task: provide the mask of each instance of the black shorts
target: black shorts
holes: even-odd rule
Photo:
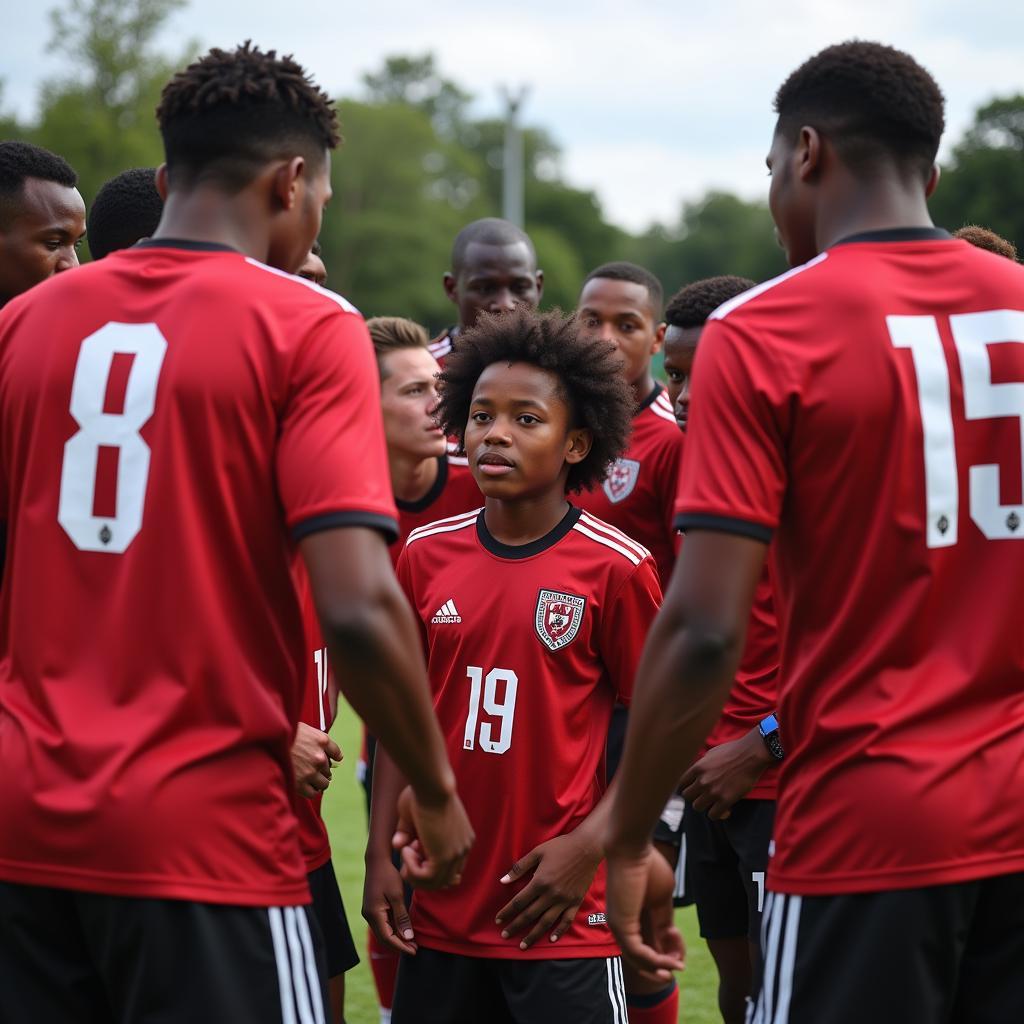
[[[415,956],[402,956],[398,972],[391,1024],[578,1024],[628,1024],[621,961],[620,957],[571,959],[525,960],[468,957],[421,947]]]
[[[687,867],[702,937],[711,940],[747,937],[753,943],[759,943],[765,881],[774,819],[775,801],[747,799],[736,802],[729,818],[714,822],[703,813],[688,808],[683,820],[687,843]]]
[[[319,926],[323,939],[327,979],[333,978],[355,967],[359,962],[359,957],[353,940],[332,862],[328,861],[307,876],[313,902],[311,908]]]
[[[291,1024],[324,1024],[326,1000],[319,928],[306,907],[238,907],[176,900],[122,897],[0,882],[0,1021],[10,1024],[74,1021],[78,1024],[108,1024],[112,1021],[187,1021],[191,1024]]]
[[[765,907],[766,966],[751,1018],[752,1024],[953,1024],[1007,1024],[1024,1021],[1024,873],[958,884],[862,894],[812,897],[770,893]]]

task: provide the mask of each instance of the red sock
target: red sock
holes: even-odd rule
[[[376,937],[372,930],[368,932],[368,951],[371,970],[373,975],[379,1004],[382,1009],[390,1010],[392,1006],[396,979],[400,958],[399,954],[390,947],[382,944]]]
[[[665,990],[649,995],[626,995],[629,1024],[676,1024],[678,1018],[679,998],[679,989],[674,981]]]

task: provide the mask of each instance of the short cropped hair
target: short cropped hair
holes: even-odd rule
[[[589,489],[604,479],[612,462],[622,454],[627,446],[635,403],[632,391],[621,375],[621,363],[612,344],[581,333],[575,321],[556,311],[541,313],[522,305],[503,314],[482,314],[474,327],[459,334],[459,344],[447,357],[440,379],[442,393],[436,415],[446,434],[456,437],[463,446],[474,389],[484,369],[495,363],[527,363],[549,372],[559,378],[561,394],[569,406],[573,427],[589,429],[593,446],[585,459],[569,468],[567,491]]]
[[[994,253],[1014,261],[1017,261],[1017,250],[1014,244],[991,230],[977,225],[966,225],[954,232],[954,237],[967,241],[974,246]]]
[[[230,52],[216,48],[174,76],[164,88],[156,113],[165,148],[170,183],[188,188],[200,179],[211,180],[230,193],[245,187],[269,161],[301,154],[314,166],[320,167],[325,149],[333,149],[339,142],[337,115],[329,98],[291,56],[278,57],[275,50],[263,51],[248,42]]]
[[[712,312],[725,302],[753,287],[755,282],[746,278],[729,275],[723,275],[697,281],[683,287],[670,299],[665,311],[665,322],[671,326],[684,329],[703,326]]]
[[[855,171],[866,171],[884,157],[912,167],[925,178],[930,174],[944,128],[944,96],[932,76],[908,54],[888,46],[872,42],[852,41],[827,47],[796,69],[778,89],[774,106],[779,116],[778,127],[791,140],[805,124],[816,128],[830,140],[842,160]]]
[[[641,285],[647,290],[652,310],[657,321],[661,318],[664,297],[661,283],[655,275],[646,269],[636,264],[625,261],[614,261],[602,265],[591,271],[584,280],[583,287],[594,279],[606,279],[624,281]]]
[[[18,199],[21,195],[27,178],[35,178],[53,182],[71,188],[77,185],[77,174],[62,157],[44,148],[23,141],[2,141],[0,145],[0,224],[6,224],[14,215]]]
[[[471,222],[460,230],[454,241],[451,256],[451,272],[457,276],[464,269],[467,249],[471,243],[499,246],[508,246],[521,243],[526,245],[535,265],[536,254],[532,241],[525,231],[509,221],[500,218],[488,217]]]
[[[367,325],[376,356],[382,382],[388,375],[384,370],[383,358],[393,352],[405,349],[428,348],[429,337],[425,328],[412,320],[394,316],[372,318],[367,321]]]
[[[128,169],[104,184],[97,193],[89,212],[87,238],[92,259],[100,259],[112,252],[131,247],[141,239],[151,237],[159,224],[163,209],[163,201],[156,188],[155,181],[156,167]]]

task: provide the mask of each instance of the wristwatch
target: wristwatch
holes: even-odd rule
[[[781,740],[778,719],[772,714],[759,721],[758,729],[768,751],[776,761],[784,760],[784,752]]]

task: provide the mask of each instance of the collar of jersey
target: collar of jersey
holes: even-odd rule
[[[833,244],[838,245],[850,243],[932,241],[952,239],[952,235],[944,229],[932,227],[904,227],[862,232],[844,237]]]
[[[654,387],[648,396],[641,402],[636,411],[636,415],[648,408],[657,398],[662,391],[662,387],[659,383],[655,383]]]
[[[570,505],[569,509],[561,521],[543,537],[524,545],[508,545],[496,540],[486,526],[483,508],[477,516],[477,535],[480,542],[487,551],[500,558],[517,560],[531,557],[541,553],[555,545],[572,530],[582,513],[582,509]]]
[[[223,244],[191,239],[163,238],[146,238],[137,242],[132,248],[164,248],[181,249],[191,251],[204,251],[227,252],[241,255],[238,249]]]
[[[414,501],[406,501],[396,498],[396,505],[400,510],[408,512],[420,512],[428,508],[440,495],[444,489],[448,475],[448,462],[446,456],[437,456],[438,472],[434,482],[426,494],[422,497]]]

